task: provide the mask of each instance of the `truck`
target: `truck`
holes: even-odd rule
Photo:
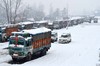
[[[52,30],[51,35],[51,41],[52,43],[57,41],[58,40],[58,36],[57,32],[53,32]]]
[[[31,22],[25,21],[27,22],[22,22],[18,23],[18,26],[19,30],[30,29],[34,28],[33,27],[33,22]]]
[[[10,37],[12,32],[17,31],[18,31],[18,25],[16,24],[6,24],[8,25],[0,26],[0,42],[2,42],[7,41],[9,37]]]
[[[9,43],[9,53],[12,58],[14,61],[17,60],[25,59],[27,61],[31,60],[33,55],[40,54],[42,56],[46,55],[46,52],[50,49],[51,45],[51,30],[47,28],[43,27],[35,29],[23,30],[19,32],[12,32],[12,35],[10,36]]]
[[[98,18],[96,18],[94,17],[93,21],[94,19],[94,23],[98,23]]]

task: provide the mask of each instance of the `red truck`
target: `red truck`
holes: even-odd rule
[[[16,24],[7,24],[9,25],[1,26],[0,29],[0,41],[3,42],[1,41],[6,41],[11,35],[12,32],[17,31],[18,31],[18,25]]]

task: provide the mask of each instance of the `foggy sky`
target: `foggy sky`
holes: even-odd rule
[[[63,9],[65,6],[67,9],[67,3],[68,5],[69,14],[74,15],[75,15],[79,14],[77,15],[82,14],[86,14],[88,11],[89,13],[95,10],[100,7],[100,3],[99,5],[100,0],[24,0],[24,3],[27,4],[31,5],[31,6],[35,4],[37,5],[42,4],[44,5],[44,9],[46,10],[44,10],[47,14],[49,12],[50,6],[51,4],[54,9],[58,8]]]

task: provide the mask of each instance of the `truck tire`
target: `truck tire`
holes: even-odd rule
[[[16,58],[12,58],[13,61],[17,61],[17,59]]]
[[[26,61],[30,61],[32,58],[32,57],[31,53],[28,53],[26,57]]]
[[[3,38],[2,42],[5,42],[6,40],[7,39]]]
[[[40,55],[42,56],[46,55],[47,49],[45,48],[41,51]]]

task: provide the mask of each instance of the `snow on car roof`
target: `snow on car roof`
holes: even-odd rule
[[[27,30],[23,30],[23,32],[28,32],[26,33],[34,34],[43,33],[51,31],[50,29],[43,27],[40,28]]]

